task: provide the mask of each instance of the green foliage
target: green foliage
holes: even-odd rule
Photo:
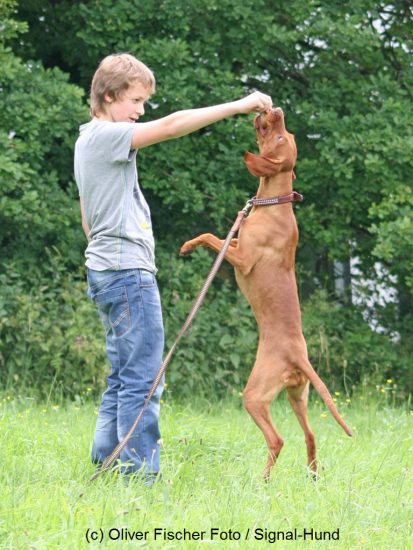
[[[404,0],[385,4],[377,0],[309,2],[305,0],[220,0],[161,0],[87,0],[83,2],[34,0],[1,2],[0,69],[2,123],[0,130],[0,243],[2,250],[1,362],[6,368],[8,384],[24,378],[47,388],[52,382],[71,395],[79,394],[81,386],[102,379],[106,368],[100,324],[84,294],[84,283],[78,272],[85,244],[80,225],[79,207],[72,172],[73,149],[78,125],[89,118],[85,97],[98,60],[112,51],[131,51],[154,69],[158,88],[148,107],[145,121],[162,116],[171,111],[232,100],[256,88],[269,93],[286,111],[288,128],[296,134],[299,152],[296,187],[307,199],[296,210],[301,236],[298,264],[309,347],[316,368],[335,385],[359,383],[369,377],[393,376],[394,369],[409,382],[413,301],[413,287],[410,264],[412,245],[413,118],[412,9]],[[168,343],[173,340],[213,260],[203,251],[187,262],[176,258],[181,243],[202,230],[224,235],[246,198],[253,194],[258,183],[245,169],[241,155],[248,149],[257,150],[251,117],[236,117],[186,137],[143,150],[138,156],[140,182],[152,209]],[[256,324],[245,301],[235,289],[231,269],[222,269],[192,330],[180,347],[169,374],[174,393],[239,391],[255,358]],[[383,334],[374,333],[356,307],[343,308],[334,298],[311,293],[317,288],[335,290],[334,261],[346,262],[357,256],[362,278],[382,282],[374,264],[379,260],[391,274],[399,296],[399,304],[382,308],[376,302],[368,313],[383,329]],[[32,319],[30,335],[26,342],[25,319]]]
[[[381,204],[372,206],[370,210],[371,216],[377,219],[378,223],[372,225],[371,232],[377,236],[377,241],[372,254],[381,261],[389,268],[390,272],[401,277],[412,292],[413,290],[412,261],[413,253],[413,188],[405,184],[399,184],[395,188]]]
[[[0,274],[0,284],[2,288],[0,299],[0,366],[3,373],[2,385],[8,389],[27,388],[43,396],[52,395],[64,395],[79,399],[88,387],[98,392],[102,389],[107,372],[104,342],[104,330],[100,325],[93,304],[87,299],[85,282],[77,276],[66,273],[62,257],[55,251],[50,251],[47,256],[49,260],[46,271],[48,276],[33,282],[32,288],[28,288],[24,285],[20,274],[10,263],[6,273]]]
[[[15,38],[27,30],[28,27],[26,22],[18,22],[15,17],[12,18],[10,17],[16,4],[16,0],[1,0],[0,5],[0,19],[1,23],[0,32],[0,43],[3,44],[7,40]]]
[[[67,273],[61,256],[56,249],[48,252],[47,277],[34,281],[31,289],[25,286],[17,269],[11,263],[6,273],[0,275],[0,284],[3,290],[0,299],[0,366],[6,374],[1,383],[8,389],[30,387],[45,397],[51,392],[78,399],[87,388],[93,388],[93,393],[99,394],[109,371],[104,342],[104,331],[94,305],[86,296],[86,283],[82,273]],[[168,371],[168,384],[174,395],[192,395],[194,391],[222,396],[241,391],[255,357],[257,333],[249,307],[239,293],[234,293],[225,283],[212,289],[190,332],[183,340]],[[172,344],[187,314],[209,268],[211,258],[204,252],[199,262],[177,260],[171,264],[171,276],[160,284],[166,286],[163,290],[167,346]],[[182,279],[189,283],[186,288],[182,286]]]
[[[82,102],[83,93],[81,89],[68,83],[68,76],[57,69],[44,69],[39,61],[21,61],[0,40],[0,80],[1,84],[0,105],[2,116],[0,135],[0,245],[2,249],[2,262],[12,261],[21,263],[20,271],[26,280],[30,280],[29,270],[34,265],[41,269],[41,263],[46,262],[45,247],[59,246],[69,265],[76,266],[81,261],[83,244],[80,238],[78,207],[73,199],[76,195],[73,182],[72,169],[73,146],[79,121],[87,112]]]
[[[78,399],[87,391],[99,394],[109,369],[104,347],[104,332],[94,306],[86,296],[86,284],[82,273],[67,275],[61,256],[54,250],[48,253],[48,277],[34,283],[31,290],[24,286],[19,273],[10,264],[6,274],[0,275],[0,283],[3,290],[0,299],[0,366],[4,372],[3,385],[9,389],[31,387],[43,396],[53,393]],[[176,396],[191,396],[195,393],[218,397],[240,394],[254,363],[257,343],[256,323],[249,306],[239,291],[235,292],[227,278],[228,272],[223,270],[224,282],[217,281],[210,289],[205,302],[188,334],[181,341],[167,373],[168,389]],[[397,383],[396,400],[405,398],[413,384],[411,368],[411,354],[385,336],[374,331],[368,326],[359,310],[342,306],[328,299],[322,291],[303,304],[304,330],[312,363],[332,391],[344,389],[349,395],[366,383],[370,386],[385,384],[386,379],[391,378]],[[200,251],[196,259],[184,261],[175,258],[170,264],[169,278],[161,278],[167,347],[171,346],[188,313],[210,267],[211,255]]]
[[[204,303],[187,335],[182,340],[176,352],[167,376],[170,387],[175,395],[192,395],[196,390],[206,395],[222,396],[239,393],[244,386],[255,359],[257,343],[257,332],[255,320],[248,305],[240,292],[235,290],[227,279],[229,271],[225,267],[220,273],[224,280],[217,280],[210,289]],[[161,277],[160,282],[163,298],[167,347],[171,346],[178,332],[187,316],[212,264],[211,254],[200,250],[196,258],[184,261],[178,258],[170,260],[170,270],[168,278]]]
[[[31,22],[31,37],[23,39],[17,48],[25,54],[37,51],[43,58],[69,68],[73,76],[86,90],[98,60],[111,51],[129,51],[141,58],[155,71],[159,86],[147,118],[158,117],[177,109],[229,100],[256,87],[271,94],[287,111],[289,128],[296,133],[299,151],[297,187],[306,195],[306,206],[299,213],[302,242],[311,243],[312,262],[346,260],[352,255],[360,258],[364,275],[372,275],[372,250],[376,243],[376,234],[369,230],[379,222],[369,211],[371,204],[385,202],[396,186],[412,182],[412,97],[411,36],[407,29],[413,18],[411,10],[403,1],[397,1],[388,6],[374,0],[354,0],[347,2],[311,2],[296,0],[292,2],[261,0],[211,2],[207,0],[149,2],[140,0],[90,0],[77,6],[65,0],[52,7],[46,1],[36,4],[38,12],[30,2],[20,6],[21,16]],[[193,136],[144,151],[139,159],[142,183],[153,207],[157,235],[162,244],[178,246],[185,227],[189,234],[214,228],[222,232],[245,197],[253,193],[256,183],[246,172],[242,162],[242,152],[254,146],[254,135],[246,118],[224,122]],[[59,38],[45,44],[37,38],[46,32]],[[334,277],[324,263],[327,277]]]
[[[348,394],[357,393],[362,385],[375,386],[385,384],[385,380],[392,379],[396,385],[394,389],[396,399],[403,399],[408,396],[413,386],[413,374],[411,366],[411,351],[399,342],[392,341],[391,336],[374,331],[365,320],[361,308],[347,307],[328,299],[327,294],[323,291],[314,293],[310,299],[303,304],[303,328],[306,339],[310,359],[314,367],[331,390],[344,388]]]

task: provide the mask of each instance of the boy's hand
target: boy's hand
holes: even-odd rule
[[[272,108],[273,103],[271,97],[267,95],[257,91],[235,102],[237,105],[240,114],[247,114],[251,112],[261,112],[266,111]]]

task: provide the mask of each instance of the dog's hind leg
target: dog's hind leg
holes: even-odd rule
[[[317,472],[316,451],[315,438],[308,419],[308,408],[309,382],[307,382],[298,386],[290,387],[286,389],[288,398],[291,405],[304,432],[307,449],[308,461],[308,467],[312,470],[314,477]]]
[[[280,385],[275,385],[273,381],[268,380],[266,384],[262,374],[270,370],[262,368],[257,361],[244,390],[244,406],[264,435],[268,448],[268,459],[263,474],[265,482],[269,480],[270,473],[280,453],[284,443],[282,438],[275,428],[270,415],[270,405],[282,388]]]

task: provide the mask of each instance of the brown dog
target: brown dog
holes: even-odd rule
[[[298,240],[298,230],[291,202],[266,206],[254,206],[249,216],[240,228],[238,239],[234,239],[225,257],[234,266],[237,283],[253,309],[259,329],[259,342],[256,360],[244,391],[244,405],[264,435],[270,453],[263,475],[267,479],[283,445],[283,440],[273,425],[270,415],[270,404],[282,389],[286,389],[292,407],[305,434],[309,466],[315,474],[317,468],[315,439],[308,420],[307,407],[310,381],[327,405],[334,417],[349,436],[351,431],[341,417],[328,390],[309,362],[306,344],[302,331],[300,307],[295,276],[295,252]],[[252,174],[261,178],[256,198],[278,197],[292,194],[293,170],[297,155],[297,151],[294,136],[285,129],[283,110],[276,108],[256,116],[254,123],[257,134],[260,156],[247,152],[244,157],[247,167]],[[180,255],[188,255],[199,245],[211,248],[218,253],[224,242],[211,234],[203,234],[183,244]]]

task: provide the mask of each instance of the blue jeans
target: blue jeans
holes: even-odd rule
[[[147,270],[135,269],[115,271],[97,271],[88,269],[88,294],[97,306],[106,331],[106,346],[111,368],[107,381],[107,388],[103,395],[99,410],[92,448],[92,461],[101,463],[127,434],[142,407],[156,374],[161,366],[164,343],[164,333],[160,298],[155,276]],[[130,473],[141,469],[145,473],[155,473],[159,472],[160,452],[159,444],[160,434],[158,424],[160,395],[164,389],[162,379],[135,432],[120,455],[122,473]]]

